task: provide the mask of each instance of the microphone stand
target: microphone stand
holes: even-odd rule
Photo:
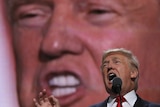
[[[117,90],[116,90],[120,99],[120,107],[122,107],[122,97],[120,93],[121,91],[121,86],[119,85],[117,85]]]
[[[122,100],[123,100],[120,94],[121,90],[122,80],[120,78],[116,77],[115,77],[112,82],[112,91],[117,94],[118,94],[118,95],[120,99],[119,98],[120,102],[120,107],[122,107]]]

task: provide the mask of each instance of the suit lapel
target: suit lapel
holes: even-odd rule
[[[137,95],[137,100],[134,105],[134,107],[149,107],[145,105],[147,105],[148,104]]]
[[[108,97],[102,104],[100,107],[107,107]]]

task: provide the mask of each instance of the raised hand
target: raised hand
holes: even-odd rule
[[[59,101],[52,95],[48,97],[46,95],[46,90],[44,89],[43,91],[39,93],[39,95],[38,99],[36,99],[34,98],[33,100],[35,104],[36,107],[60,107]]]

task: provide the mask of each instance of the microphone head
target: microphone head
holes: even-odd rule
[[[115,77],[112,82],[112,92],[114,92],[116,94],[120,94],[121,91],[122,81],[119,77]]]

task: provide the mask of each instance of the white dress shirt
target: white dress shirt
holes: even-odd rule
[[[121,106],[126,107],[133,107],[137,99],[136,92],[133,90],[131,91],[125,95],[124,94],[124,98],[127,100],[121,104],[123,105]],[[117,102],[115,102],[116,98],[112,99],[110,96],[109,99],[107,103],[107,107],[116,107],[117,106]]]

